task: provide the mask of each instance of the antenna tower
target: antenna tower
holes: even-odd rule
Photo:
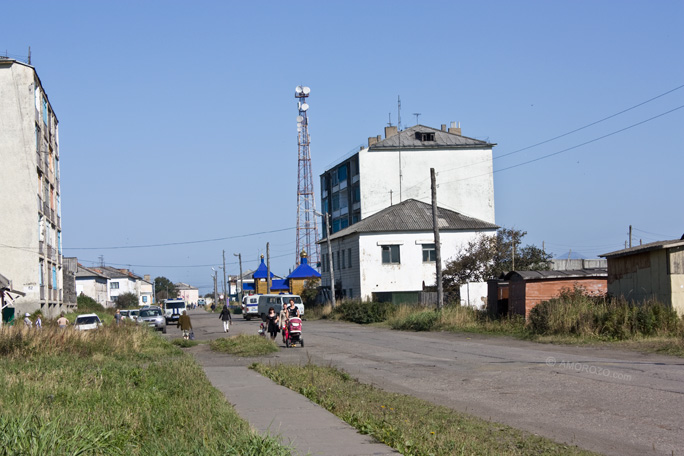
[[[295,90],[295,97],[298,102],[297,128],[298,134],[298,174],[297,207],[296,242],[295,263],[299,264],[302,250],[306,251],[308,258],[308,263],[315,268],[320,258],[320,249],[317,243],[318,237],[317,220],[315,214],[315,202],[310,149],[310,137],[308,131],[308,120],[307,113],[309,106],[306,101],[310,93],[310,87],[297,86]]]

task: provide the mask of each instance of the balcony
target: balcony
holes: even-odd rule
[[[43,201],[43,213],[45,216],[49,216],[49,212],[50,210],[49,205],[47,201]]]
[[[43,256],[45,256],[45,248],[44,241],[39,241],[39,254]]]
[[[56,224],[57,228],[61,230],[61,218],[60,216],[56,216]]]
[[[43,285],[42,285],[38,288],[40,288],[40,300],[44,300],[46,299],[45,294],[46,296],[46,287]]]
[[[54,222],[55,220],[55,214],[54,209],[50,208],[50,220]]]
[[[54,261],[55,259],[55,249],[50,245],[48,245],[47,248],[47,255],[50,260]]]

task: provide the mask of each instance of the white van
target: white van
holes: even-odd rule
[[[164,303],[164,313],[167,324],[178,321],[183,312],[187,310],[186,302],[182,299],[167,299]]]
[[[258,315],[261,317],[262,321],[266,321],[266,316],[268,313],[270,307],[273,307],[277,315],[288,304],[290,299],[293,299],[296,306],[299,310],[301,316],[303,317],[304,313],[304,306],[300,296],[299,295],[281,294],[267,294],[263,295],[257,295],[258,299]]]
[[[243,297],[242,306],[242,311],[243,319],[249,320],[253,317],[259,317],[258,306],[258,295],[247,295]]]

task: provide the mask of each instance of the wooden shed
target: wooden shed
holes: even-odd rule
[[[608,266],[608,291],[612,296],[623,297],[634,302],[639,302],[654,299],[675,309],[679,315],[684,315],[684,239],[678,240],[660,241],[629,248],[605,254],[600,256],[607,258]]]
[[[523,315],[527,319],[532,308],[542,302],[558,297],[564,289],[573,289],[578,286],[584,288],[588,294],[602,295],[607,293],[607,269],[586,269],[585,270],[543,271],[511,271],[504,277],[509,283],[508,311],[512,315]]]

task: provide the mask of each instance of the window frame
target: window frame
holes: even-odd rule
[[[400,244],[384,244],[379,247],[381,247],[381,262],[386,265],[401,264],[400,253]]]

